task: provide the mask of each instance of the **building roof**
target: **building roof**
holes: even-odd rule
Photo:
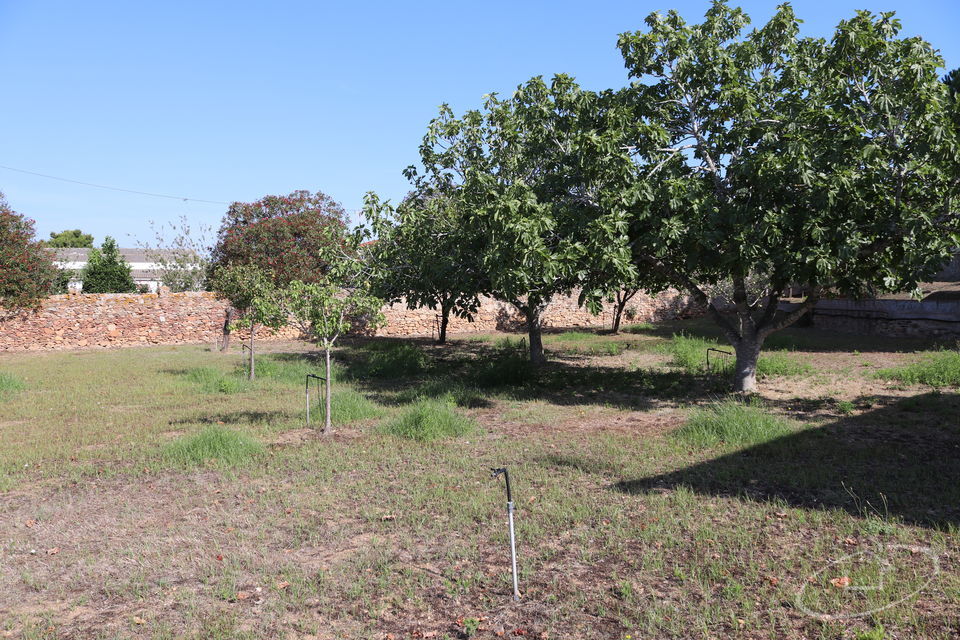
[[[119,248],[118,250],[121,256],[129,263],[154,263],[157,256],[168,256],[173,257],[182,253],[178,251],[157,249],[158,250],[147,250],[139,248]],[[88,260],[91,248],[54,248],[55,255],[58,262],[85,262]]]

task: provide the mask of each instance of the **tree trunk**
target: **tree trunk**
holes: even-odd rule
[[[531,363],[538,366],[546,363],[546,361],[543,349],[542,338],[542,309],[539,307],[525,307],[525,313],[528,331],[529,347],[529,354]]]
[[[322,433],[325,435],[332,432],[332,417],[331,413],[332,405],[331,382],[331,361],[330,348],[326,346],[325,351],[325,416],[324,427]]]
[[[752,393],[756,391],[757,385],[756,381],[757,365],[763,341],[754,336],[742,338],[736,345],[734,345],[736,357],[733,390],[738,393]]]
[[[250,330],[249,347],[249,370],[248,379],[252,382],[255,378],[255,369],[254,346],[255,325],[251,324]]]
[[[226,352],[229,348],[231,333],[231,325],[233,321],[235,310],[233,307],[228,307],[225,311],[225,316],[222,331],[222,342],[220,348],[220,352]]]
[[[612,334],[618,334],[620,329],[622,317],[627,301],[626,299],[622,299],[618,294],[615,309],[615,313],[612,326]]]
[[[441,305],[441,318],[437,344],[445,344],[451,309],[449,305]]]

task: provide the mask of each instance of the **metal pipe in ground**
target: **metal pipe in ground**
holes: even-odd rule
[[[311,378],[318,379],[317,387],[319,392],[320,388],[320,381],[326,382],[326,378],[313,374],[307,374],[305,378],[305,394],[306,416],[306,425],[309,429],[311,425],[310,420],[310,387],[309,383]]]
[[[511,546],[511,561],[513,585],[513,599],[519,602],[520,594],[518,584],[518,577],[514,519],[514,502],[513,502],[508,470],[505,468],[495,468],[490,470],[494,478],[500,475],[504,475],[506,487],[510,548]]]

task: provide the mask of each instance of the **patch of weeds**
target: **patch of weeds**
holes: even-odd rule
[[[876,373],[877,377],[886,380],[893,380],[912,385],[924,385],[936,387],[949,386],[960,386],[960,351],[941,351],[923,354],[919,361],[900,367],[882,369]]]
[[[211,367],[199,367],[188,370],[187,379],[198,386],[204,393],[215,394],[234,394],[245,390],[249,385],[248,381],[236,376]]]
[[[837,408],[840,413],[845,415],[849,415],[853,413],[855,409],[854,403],[850,401],[839,401],[837,404]]]
[[[343,390],[334,390],[331,399],[332,422],[336,424],[344,424],[383,416],[382,408],[362,394],[351,389]],[[319,419],[323,420],[324,400],[322,394],[318,401],[320,405],[318,413]]]
[[[725,345],[721,346],[716,340],[675,334],[666,346],[666,350],[672,355],[673,363],[689,373],[702,373],[707,371],[707,349],[721,349],[732,354],[734,349]],[[757,374],[760,378],[771,376],[797,376],[811,373],[813,369],[810,365],[784,353],[761,353],[757,363]],[[711,352],[709,372],[725,374],[732,374],[735,364],[735,356]]]
[[[451,382],[446,379],[440,379],[432,378],[423,383],[400,392],[396,397],[397,401],[402,404],[409,404],[423,398],[429,398],[440,399],[451,404],[466,408],[472,408],[489,407],[491,403],[487,396],[477,389],[458,382]]]
[[[656,333],[656,326],[650,323],[637,323],[635,324],[631,324],[621,328],[621,332],[633,334],[641,334]]]
[[[435,399],[422,398],[403,411],[400,415],[383,426],[381,431],[395,436],[423,442],[444,438],[457,437],[475,432],[477,428],[476,422],[471,418],[460,413],[449,403]]]
[[[325,376],[325,365],[322,358],[314,360],[309,358],[292,356],[292,354],[270,354],[258,358],[255,363],[257,379],[268,379],[291,384],[303,385],[307,374]],[[338,363],[331,362],[331,376],[334,382],[344,379]],[[244,374],[248,365],[240,365],[240,374]]]
[[[593,340],[597,338],[597,334],[579,331],[567,331],[550,336],[554,341],[563,342],[579,342],[587,340]]]
[[[855,636],[855,640],[885,640],[887,637],[885,629],[881,624],[868,630],[858,631]]]
[[[11,396],[16,392],[25,389],[25,384],[21,379],[13,374],[5,372],[0,372],[0,401],[4,400]]]
[[[235,466],[265,451],[261,443],[247,435],[219,426],[211,425],[196,433],[181,437],[164,446],[161,452],[162,458],[171,465],[188,467],[209,464],[215,464],[219,466]]]
[[[370,347],[373,351],[367,361],[364,373],[369,376],[381,378],[398,378],[420,374],[427,369],[428,361],[426,354],[416,345],[404,342],[372,342]]]
[[[701,447],[710,447],[722,444],[745,446],[760,444],[788,434],[793,431],[791,424],[788,420],[768,413],[756,406],[751,406],[735,401],[727,401],[693,411],[686,424],[674,431],[674,436],[687,443]]]
[[[481,387],[520,386],[530,381],[534,374],[534,368],[523,353],[503,353],[498,356],[482,361],[477,368],[474,374],[475,383]]]
[[[524,352],[526,348],[526,338],[512,338],[508,336],[497,339],[494,344],[495,349],[502,352]]]

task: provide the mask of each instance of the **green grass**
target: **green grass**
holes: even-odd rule
[[[211,367],[197,367],[187,371],[187,379],[201,389],[206,394],[235,394],[247,390],[250,386],[249,382],[236,372],[230,373]]]
[[[23,390],[25,387],[25,383],[18,377],[10,373],[0,371],[0,401],[4,400],[14,394],[15,392]]]
[[[768,413],[759,407],[746,405],[736,401],[727,401],[711,406],[694,410],[685,424],[673,433],[676,437],[686,443],[702,447],[712,447],[723,444],[740,447],[763,443],[793,432],[794,428],[788,420]]]
[[[427,356],[418,346],[406,342],[392,341],[384,341],[382,342],[371,342],[368,348],[371,352],[363,369],[363,375],[379,378],[389,378],[393,379],[414,376],[418,375],[426,370],[428,362]]]
[[[448,401],[424,398],[417,401],[402,411],[397,417],[383,425],[382,432],[399,437],[424,442],[473,434],[477,429],[476,422],[471,418],[460,413]]]
[[[673,363],[688,373],[707,373],[707,348],[719,349],[733,354],[733,348],[711,339],[675,334],[665,348],[671,354]],[[799,360],[794,356],[781,352],[761,353],[757,365],[757,377],[806,375],[813,372],[812,366],[805,362]],[[729,374],[733,372],[735,363],[735,356],[710,351],[710,373]]]
[[[162,447],[161,458],[170,465],[187,467],[208,465],[223,466],[234,466],[247,461],[251,458],[264,452],[263,445],[249,436],[227,428],[211,425],[196,433],[182,437]]]
[[[344,424],[381,417],[384,413],[383,408],[378,405],[359,392],[351,389],[338,389],[334,387],[331,399],[332,423],[337,424]],[[323,418],[323,400],[322,395],[319,399],[311,399],[320,404],[317,408],[318,421]]]
[[[554,351],[578,354],[603,355],[615,356],[630,348],[631,343],[613,336],[581,331],[568,331],[560,333],[544,335],[544,346],[550,351]]]
[[[477,386],[487,388],[507,386],[521,386],[532,380],[534,376],[534,369],[527,356],[521,352],[504,352],[480,361],[475,367],[473,377]]]
[[[931,386],[935,387],[960,386],[960,351],[940,351],[923,354],[919,361],[899,367],[888,368],[878,371],[876,375],[881,379],[898,381],[906,384]]]
[[[654,324],[648,323],[634,323],[621,327],[621,332],[631,334],[648,334],[656,332],[657,328]]]

